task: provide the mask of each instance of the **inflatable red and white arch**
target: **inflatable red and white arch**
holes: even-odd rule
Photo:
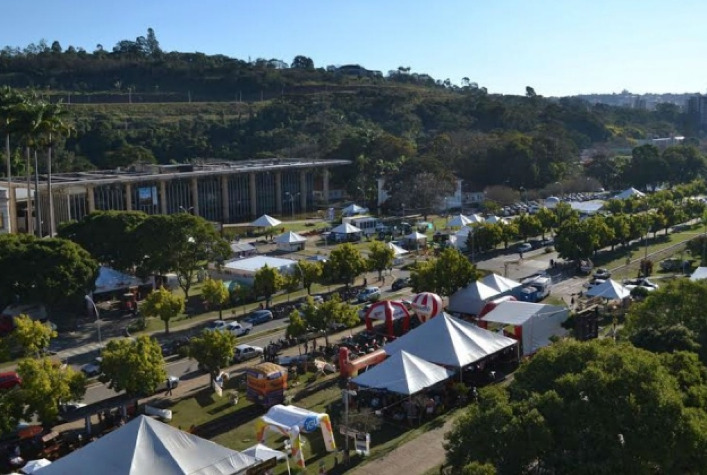
[[[386,301],[380,301],[372,305],[368,310],[365,318],[367,330],[372,331],[373,327],[372,320],[384,320],[386,323],[387,334],[392,337],[394,336],[393,327],[393,321],[399,319],[403,319],[403,331],[406,332],[409,328],[410,315],[406,307],[402,302],[384,300]]]
[[[441,297],[436,294],[428,292],[423,292],[418,294],[412,299],[411,304],[412,309],[418,317],[421,323],[423,323],[441,313],[443,309],[443,305]]]

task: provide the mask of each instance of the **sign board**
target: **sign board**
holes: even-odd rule
[[[367,456],[370,454],[370,433],[358,433],[355,438],[355,449],[357,454]]]
[[[339,427],[340,433],[341,435],[350,437],[354,438],[364,433],[361,432],[356,430],[342,425],[342,426]]]
[[[251,467],[246,470],[246,475],[258,475],[265,474],[269,470],[277,466],[277,457],[272,457],[274,458],[269,459]]]

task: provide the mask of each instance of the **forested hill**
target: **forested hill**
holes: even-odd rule
[[[338,175],[339,183],[353,189],[374,190],[376,176],[404,173],[408,176],[423,172],[439,175],[452,173],[478,186],[504,184],[514,187],[538,188],[582,173],[577,161],[581,149],[608,143],[629,149],[640,139],[678,134],[694,136],[679,108],[667,103],[652,111],[589,104],[576,98],[545,99],[528,87],[524,96],[495,95],[464,77],[460,87],[401,67],[385,75],[354,66],[331,70],[316,67],[310,58],[298,55],[285,69],[279,61],[261,59],[249,62],[220,55],[162,51],[151,29],[146,37],[120,42],[110,52],[99,45],[90,53],[82,49],[41,42],[22,49],[7,47],[0,51],[0,85],[27,91],[31,89],[53,101],[62,99],[76,133],[63,140],[58,149],[56,168],[60,171],[126,166],[137,161],[180,162],[204,158],[240,159],[277,156],[351,159],[356,165]],[[602,181],[615,180],[609,186],[621,186],[621,169],[615,166]],[[19,137],[13,142],[18,170],[22,165]]]

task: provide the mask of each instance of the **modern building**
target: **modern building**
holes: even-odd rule
[[[263,214],[285,215],[313,211],[317,204],[326,205],[326,200],[316,204],[314,190],[315,176],[322,184],[321,197],[329,196],[329,168],[349,164],[347,160],[325,160],[282,158],[233,162],[217,161],[206,161],[202,163],[170,165],[137,165],[125,170],[96,171],[52,174],[50,186],[46,175],[39,176],[37,198],[28,200],[26,196],[34,196],[34,184],[15,182],[2,185],[9,189],[7,201],[0,193],[0,216],[9,216],[9,220],[3,220],[4,232],[33,232],[38,222],[43,235],[51,234],[63,222],[82,219],[88,213],[99,210],[142,211],[148,214],[168,214],[189,212],[214,222],[223,223],[247,222]],[[49,190],[51,185],[53,212],[50,212]],[[54,221],[50,227],[51,214]]]

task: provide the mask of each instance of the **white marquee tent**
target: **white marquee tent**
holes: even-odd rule
[[[448,307],[450,311],[472,315],[477,315],[487,302],[500,295],[499,291],[487,285],[480,281],[476,281],[466,287],[459,290],[449,297],[449,303]]]
[[[492,273],[481,279],[480,282],[496,290],[501,294],[512,294],[514,295],[519,292],[522,287],[521,283],[494,273]]]
[[[266,214],[265,214],[260,217],[251,223],[251,226],[256,227],[262,227],[266,228],[278,226],[283,222]]]
[[[122,289],[126,289],[146,284],[141,280],[134,276],[129,275],[105,266],[101,266],[99,269],[99,274],[95,282],[95,289],[92,294],[98,294],[114,292]]]
[[[472,223],[472,220],[462,214],[458,214],[449,219],[447,225],[452,228],[457,227],[463,227],[467,225]]]
[[[342,215],[345,216],[353,216],[366,213],[369,211],[368,208],[362,207],[355,204],[351,204],[343,209],[342,211]]]
[[[345,235],[357,233],[362,233],[361,229],[349,223],[344,223],[332,229],[331,232],[337,234],[345,234]]]
[[[403,395],[411,395],[452,377],[453,372],[433,363],[427,361],[404,351],[400,351],[378,365],[354,378],[352,382],[358,385],[370,388],[383,389]]]
[[[276,237],[275,240],[278,250],[287,251],[297,251],[303,249],[307,240],[306,238],[292,231],[289,231]]]
[[[505,325],[511,325],[515,327],[515,337],[522,342],[523,354],[528,355],[533,354],[541,348],[550,344],[550,338],[555,335],[561,336],[567,333],[561,325],[569,316],[569,310],[565,307],[545,304],[511,301],[501,303],[482,318],[481,322],[490,322]]]
[[[102,473],[114,475],[138,475],[142,474],[161,475],[229,475],[245,473],[248,468],[257,464],[257,459],[180,430],[145,416],[139,416],[124,426],[64,457],[37,472],[43,475],[74,475]]]
[[[628,199],[632,197],[642,197],[646,195],[642,192],[632,187],[625,190],[613,197],[613,199],[617,199],[622,200]]]
[[[630,296],[630,290],[624,286],[611,279],[609,279],[604,282],[589,289],[586,293],[586,297],[598,297],[610,300],[621,300]]]
[[[429,320],[401,337],[387,344],[384,348],[387,354],[391,355],[404,351],[430,362],[450,367],[461,368],[481,360],[488,356],[516,345],[516,341],[503,335],[480,328],[473,324],[453,317],[445,312]]]

